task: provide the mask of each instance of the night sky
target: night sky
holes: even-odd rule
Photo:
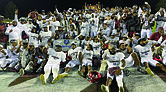
[[[56,4],[59,11],[66,10],[70,7],[72,8],[76,8],[77,10],[82,8],[82,5],[84,5],[86,1],[87,4],[97,4],[99,1],[102,5],[103,3],[103,7],[108,7],[106,6],[110,7],[119,6],[125,7],[123,6],[133,6],[135,4],[139,6],[141,6],[144,2],[144,0],[104,0],[98,1],[90,0],[92,1],[88,0],[0,0],[0,15],[3,15],[4,14],[4,10],[6,5],[9,1],[11,1],[16,4],[16,5],[18,8],[21,15],[22,16],[27,16],[28,12],[31,10],[37,9],[40,14],[42,9],[46,10],[46,12],[50,11],[54,11],[55,7]],[[157,12],[155,10],[155,6],[158,2],[160,0],[145,0],[151,5],[152,9],[152,13],[153,13]]]

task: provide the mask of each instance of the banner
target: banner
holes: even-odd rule
[[[53,48],[56,48],[56,45],[61,45],[62,47],[62,51],[69,51],[67,50],[71,49],[71,44],[74,43],[76,44],[76,47],[78,47],[80,43],[80,41],[78,40],[64,39],[58,39],[60,40],[55,40],[53,43]]]

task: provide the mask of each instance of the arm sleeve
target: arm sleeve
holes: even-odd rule
[[[110,40],[109,39],[107,36],[103,35],[104,38],[106,38],[106,40]]]
[[[160,42],[152,40],[149,40],[148,44],[150,45],[155,44],[161,43]]]
[[[22,58],[21,61],[22,67],[25,67],[27,58],[26,57],[27,53],[28,55],[28,51],[24,50],[22,54]]]
[[[119,58],[120,60],[124,59],[125,55],[123,53],[119,53]]]
[[[62,52],[61,55],[61,61],[64,62],[66,61],[66,54]]]
[[[20,35],[20,42],[22,39],[22,35],[20,34],[22,34],[20,29],[17,29],[20,31],[18,31]]]
[[[9,35],[9,31],[12,29],[9,27],[8,26],[5,32],[6,35]]]
[[[17,21],[18,24],[18,15],[16,13],[14,16],[14,20]]]
[[[106,54],[107,56],[107,54],[106,50],[102,56],[102,57],[104,61]]]
[[[163,47],[166,42],[166,40],[165,40],[161,43],[161,47],[162,45]]]

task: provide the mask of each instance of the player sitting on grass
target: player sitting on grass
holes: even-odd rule
[[[59,75],[58,74],[60,64],[61,60],[63,62],[65,62],[66,56],[67,55],[63,52],[62,51],[62,47],[60,45],[56,45],[56,49],[50,48],[48,50],[47,54],[49,55],[48,60],[45,66],[44,65],[44,70],[45,74],[43,75],[42,73],[40,76],[40,80],[43,81],[43,85],[47,84],[46,83],[46,81],[49,76],[52,70],[53,76],[53,78],[52,83],[53,85],[56,81],[61,80],[59,79],[63,76]]]
[[[115,76],[116,78],[117,84],[119,88],[119,90],[120,92],[124,92],[123,84],[122,80],[123,76],[123,73],[122,68],[123,70],[126,65],[126,63],[124,59],[125,55],[123,53],[119,52],[116,51],[116,47],[115,46],[111,47],[110,46],[111,46],[109,42],[109,50],[110,51],[105,51],[102,57],[103,57],[103,59],[107,61],[108,69],[107,73],[107,77],[106,86],[105,85],[101,85],[101,88],[103,92],[109,92],[109,89],[113,79],[114,79]],[[123,62],[123,66],[122,64]]]

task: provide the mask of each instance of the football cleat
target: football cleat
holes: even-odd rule
[[[140,67],[136,69],[138,70],[137,71],[141,72],[143,74],[148,74],[146,70],[145,70]]]
[[[124,70],[123,71],[126,76],[129,76],[131,73],[131,71],[126,69]]]
[[[154,76],[154,73],[152,72],[150,68],[146,68],[147,73],[148,73],[152,76]]]
[[[62,74],[61,78],[69,76],[68,75],[68,73],[62,73],[61,76]]]
[[[23,68],[22,68],[19,70],[20,76],[23,76],[25,73]]]
[[[82,72],[78,70],[77,72],[81,77],[85,77],[85,76]]]
[[[45,85],[46,83],[45,78],[43,74],[40,75],[40,80],[44,82],[41,84]]]
[[[102,84],[101,86],[101,90],[104,92],[109,92],[109,90],[108,86],[106,86]]]

